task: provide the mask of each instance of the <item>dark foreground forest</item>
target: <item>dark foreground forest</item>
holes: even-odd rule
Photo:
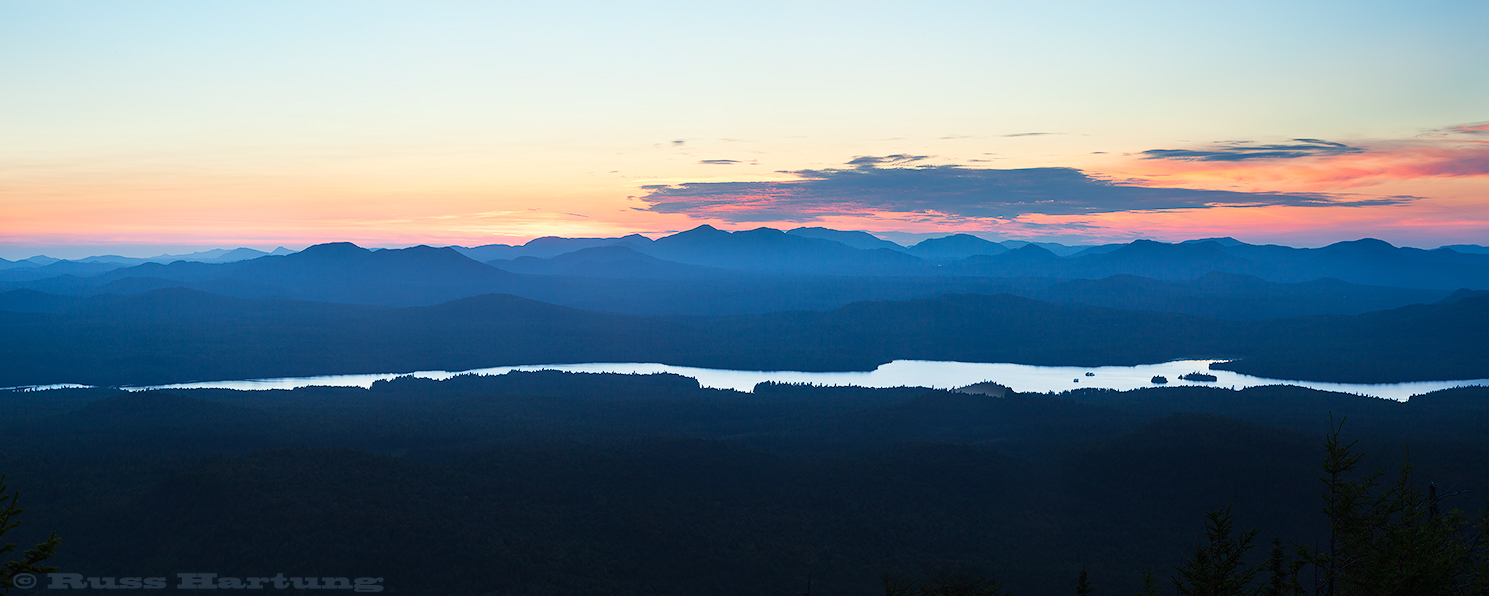
[[[1373,495],[1391,495],[1409,445],[1411,494],[1438,495],[1376,521],[1422,540],[1462,510],[1463,532],[1433,544],[1469,544],[1489,491],[1489,389],[1468,387],[1416,397],[1405,403],[1286,387],[1229,390],[1193,387],[995,397],[912,388],[878,389],[761,385],[752,393],[704,389],[684,377],[537,373],[433,381],[404,378],[362,389],[326,388],[256,392],[209,390],[129,393],[106,389],[0,393],[0,467],[25,510],[21,526],[2,537],[26,549],[56,531],[63,542],[48,563],[85,576],[144,577],[206,572],[235,577],[287,575],[382,577],[388,594],[560,594],[875,595],[915,585],[929,593],[952,594],[979,582],[1021,596],[1075,594],[1082,571],[1094,595],[1137,594],[1145,570],[1157,573],[1156,593],[1175,594],[1174,577],[1191,586],[1205,559],[1231,543],[1206,538],[1207,512],[1229,509],[1232,542],[1256,532],[1239,569],[1261,565],[1249,586],[1265,589],[1273,575],[1266,565],[1277,537],[1284,564],[1329,549],[1332,517],[1325,513],[1325,440],[1334,428],[1360,463],[1338,477],[1353,482],[1385,468]],[[1335,593],[1474,593],[1470,565],[1435,572],[1463,589],[1371,592],[1357,587]],[[1391,545],[1384,539],[1355,548],[1397,561],[1422,544]],[[1293,575],[1310,595],[1327,568],[1305,564]],[[1366,577],[1357,565],[1336,580]]]

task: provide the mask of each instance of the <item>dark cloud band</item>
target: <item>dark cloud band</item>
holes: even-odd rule
[[[1173,188],[1153,188],[1096,179],[1074,168],[989,169],[971,168],[956,165],[900,167],[879,167],[923,161],[923,156],[896,155],[881,157],[860,157],[846,164],[851,167],[791,172],[799,179],[773,182],[709,182],[645,186],[641,198],[652,212],[704,215],[729,221],[811,221],[822,217],[884,212],[955,218],[1009,218],[1027,214],[1073,215],[1127,211],[1182,209],[1221,206],[1359,206],[1393,204],[1414,200],[1409,197],[1374,198],[1358,200],[1327,194],[1297,193],[1251,193]]]

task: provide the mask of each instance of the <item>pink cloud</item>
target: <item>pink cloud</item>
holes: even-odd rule
[[[1451,133],[1474,135],[1489,135],[1489,122],[1483,123],[1465,124],[1449,127],[1447,130]]]
[[[1193,149],[1164,149],[1145,152],[1142,159],[1130,164],[1131,174],[1143,178],[1142,185],[1167,187],[1183,185],[1234,190],[1265,190],[1279,192],[1326,191],[1372,186],[1388,182],[1426,178],[1489,177],[1489,141],[1473,137],[1489,134],[1489,122],[1452,126],[1437,134],[1405,140],[1381,140],[1356,142],[1349,145],[1299,138],[1288,144],[1257,146],[1246,142]],[[1278,148],[1287,150],[1259,151]]]

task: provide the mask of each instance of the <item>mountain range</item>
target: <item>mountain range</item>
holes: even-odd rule
[[[1489,254],[1450,248],[1419,250],[1367,239],[1311,249],[1246,244],[1226,237],[1170,244],[1148,241],[1080,248],[1030,243],[995,243],[969,235],[952,235],[902,247],[859,232],[811,228],[728,231],[703,226],[661,238],[540,238],[522,246],[369,248],[344,242],[256,256],[239,250],[196,254],[199,259],[131,264],[101,259],[44,262],[0,270],[0,335],[6,366],[0,369],[0,386],[74,382],[117,384],[595,361],[650,361],[721,368],[864,370],[896,358],[1081,365],[1132,364],[1185,357],[1236,358],[1234,369],[1279,378],[1368,382],[1489,377],[1475,331],[1488,328]]]
[[[449,252],[508,271],[582,277],[689,277],[709,273],[698,268],[777,275],[859,277],[1039,277],[1094,280],[1118,274],[1170,280],[1194,279],[1212,271],[1249,275],[1269,281],[1290,283],[1330,278],[1357,284],[1432,289],[1489,289],[1489,252],[1466,244],[1432,250],[1398,247],[1373,239],[1342,242],[1315,249],[1249,244],[1225,237],[1170,244],[1146,240],[1081,248],[1011,241],[997,244],[965,233],[929,239],[907,248],[864,233],[811,228],[784,231],[765,228],[730,233],[706,225],[653,240],[637,235],[614,238],[539,238],[521,246],[498,245],[363,251],[407,255],[387,258],[391,262],[410,263],[414,251],[429,255],[439,269],[454,267]],[[270,254],[244,249],[142,259],[95,257],[68,262],[41,257],[0,264],[0,282],[14,284],[70,276],[106,282],[127,277],[148,277],[197,282],[218,278],[255,277],[269,265],[233,266],[267,257],[291,257],[291,252],[281,248]],[[354,268],[365,263],[352,248],[335,243],[307,248],[313,259],[280,261],[290,267],[342,257]]]
[[[540,238],[520,247],[500,246],[368,250],[346,243],[317,244],[300,252],[226,262],[176,260],[129,265],[95,260],[66,261],[0,270],[0,291],[25,289],[66,296],[137,293],[168,287],[182,287],[230,296],[280,298],[394,306],[427,305],[489,293],[504,293],[562,305],[635,314],[737,314],[799,309],[824,310],[859,301],[932,297],[947,293],[1007,292],[1062,303],[1150,309],[1244,319],[1311,314],[1349,314],[1439,299],[1457,289],[1489,290],[1489,254],[1395,247],[1377,240],[1348,241],[1316,249],[1252,245],[1225,238],[1170,244],[1141,240],[1126,244],[1089,247],[1062,257],[1043,244],[1018,243],[1017,249],[968,235],[954,235],[892,250],[866,233],[804,228],[787,232],[766,228],[732,233],[705,226],[652,241],[639,235],[619,238]]]

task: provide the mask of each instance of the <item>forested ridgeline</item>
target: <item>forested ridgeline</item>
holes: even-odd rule
[[[1344,479],[1388,467],[1377,494],[1387,493],[1408,444],[1415,488],[1439,487],[1441,516],[1457,508],[1477,516],[1489,488],[1489,388],[1436,392],[1404,403],[1285,387],[1230,390],[1195,387],[992,397],[913,388],[879,389],[763,384],[753,393],[702,389],[691,379],[669,375],[592,375],[547,372],[433,381],[403,378],[371,387],[249,392],[210,390],[129,393],[103,389],[0,393],[0,469],[22,496],[25,523],[4,541],[34,545],[55,529],[63,541],[51,564],[90,576],[162,576],[201,571],[230,576],[297,575],[385,577],[390,594],[801,594],[810,580],[813,594],[885,594],[885,584],[953,587],[957,580],[996,580],[1015,595],[1070,594],[1083,567],[1096,594],[1134,594],[1145,569],[1161,574],[1163,594],[1174,593],[1169,578],[1215,542],[1205,537],[1207,511],[1229,509],[1233,541],[1259,529],[1241,563],[1265,564],[1273,535],[1283,539],[1287,558],[1328,543],[1332,532],[1320,498],[1331,420],[1364,459]],[[1315,565],[1300,575],[1312,593]]]
[[[0,387],[61,383],[136,385],[291,376],[473,369],[506,365],[593,362],[650,362],[724,369],[769,370],[869,370],[896,359],[943,360],[1077,366],[1128,365],[1188,358],[1234,359],[1226,368],[1264,377],[1339,382],[1389,382],[1489,378],[1489,351],[1482,349],[1482,330],[1489,327],[1489,295],[1468,295],[1457,300],[1354,315],[1328,315],[1249,321],[1232,321],[1172,313],[1061,305],[1010,295],[957,294],[917,300],[855,303],[828,312],[804,311],[717,317],[643,317],[573,309],[505,295],[486,295],[425,307],[393,308],[284,300],[231,298],[174,287],[134,296],[99,297],[84,308],[54,313],[0,312]]]

